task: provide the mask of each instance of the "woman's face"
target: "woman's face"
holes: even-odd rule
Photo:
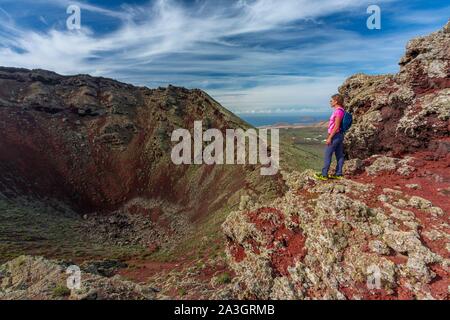
[[[333,99],[331,99],[330,101],[330,105],[333,109],[337,104],[337,102]]]

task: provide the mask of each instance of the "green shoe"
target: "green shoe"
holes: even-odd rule
[[[320,173],[316,173],[315,176],[316,179],[318,180],[325,181],[329,180],[328,177],[324,176]]]
[[[344,177],[343,176],[331,175],[327,178],[335,180],[342,180]]]

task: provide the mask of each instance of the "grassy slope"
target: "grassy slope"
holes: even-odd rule
[[[76,262],[87,259],[98,259],[104,257],[123,259],[143,251],[137,247],[131,247],[104,246],[100,243],[96,243],[83,236],[80,231],[82,222],[81,217],[60,203],[49,204],[23,198],[12,201],[0,198],[0,263],[14,258],[22,254],[41,255],[51,258],[57,258],[68,259]]]
[[[306,127],[308,128],[292,129],[285,129],[281,130],[281,139],[284,144],[282,148],[282,160],[287,161],[287,170],[303,170],[309,168],[316,170],[320,169],[322,167],[324,146],[323,140],[326,140],[326,129],[318,127]]]

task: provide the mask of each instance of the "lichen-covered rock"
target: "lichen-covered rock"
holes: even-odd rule
[[[386,199],[374,204],[373,197],[377,189],[373,185],[360,183],[346,179],[325,183],[311,179],[312,171],[283,173],[284,178],[291,189],[283,197],[266,204],[255,204],[253,209],[235,212],[223,223],[223,230],[228,240],[227,252],[229,264],[236,274],[233,285],[229,288],[238,298],[275,299],[364,299],[378,298],[403,299],[405,291],[410,296],[421,298],[433,295],[429,285],[438,275],[429,266],[439,264],[444,268],[445,260],[441,255],[434,252],[421,241],[420,228],[421,222],[412,210],[428,207],[426,200],[412,197],[399,190],[387,188],[381,190]],[[367,284],[374,276],[379,278],[380,288],[372,288]],[[409,210],[396,206],[397,203],[408,205],[405,199],[412,199],[413,209]],[[406,257],[403,262],[398,256]],[[391,162],[396,164],[400,159]]]
[[[390,251],[388,247],[383,241],[378,240],[374,240],[369,242],[369,248],[370,248],[372,252],[382,255],[387,255],[391,252]]]
[[[366,168],[366,172],[370,175],[375,175],[381,171],[392,171],[396,169],[397,167],[397,159],[385,156],[381,156],[377,158],[376,159],[370,166]]]
[[[361,172],[364,166],[363,161],[360,159],[357,158],[346,161],[344,164],[344,174],[347,175],[353,175],[358,173]]]
[[[433,205],[430,201],[423,198],[416,196],[414,196],[410,198],[408,204],[412,207],[420,209],[428,209],[432,207]]]
[[[297,291],[294,287],[293,283],[290,281],[285,277],[279,277],[274,279],[273,285],[271,291],[270,299],[275,300],[298,300],[299,298]]]

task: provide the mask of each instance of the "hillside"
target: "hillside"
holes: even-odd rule
[[[260,176],[260,167],[255,165],[209,165],[175,166],[170,159],[172,130],[179,128],[192,129],[194,120],[202,120],[205,128],[231,129],[236,128],[249,129],[249,125],[225,109],[203,91],[173,87],[153,89],[135,87],[109,79],[92,77],[87,75],[63,76],[44,70],[31,70],[0,67],[0,216],[0,263],[24,255],[40,256],[78,263],[110,264],[109,259],[122,267],[113,269],[132,279],[146,279],[159,275],[162,269],[172,270],[180,263],[185,267],[201,263],[215,256],[220,264],[224,246],[219,228],[231,210],[238,209],[243,196],[269,199],[281,195],[286,189],[280,174],[270,177]],[[281,165],[285,168],[305,168],[318,161],[317,156],[282,141]],[[42,298],[60,278],[48,279],[50,285],[19,293],[16,297],[30,295]],[[48,262],[40,258],[22,257],[23,261],[39,270],[46,265],[59,266],[62,262]],[[13,262],[3,267],[7,274],[23,271]],[[122,292],[119,297],[127,296]]]
[[[284,187],[280,176],[262,177],[258,166],[242,166],[174,165],[170,159],[172,130],[179,128],[192,129],[195,120],[203,120],[204,127],[221,129],[250,128],[247,124],[221,106],[203,91],[173,87],[154,89],[136,87],[109,79],[92,77],[87,75],[63,76],[48,71],[7,68],[0,68],[0,201],[2,224],[0,231],[0,260],[6,260],[25,253],[39,254],[52,257],[75,257],[82,260],[95,256],[120,256],[142,251],[146,254],[178,245],[190,237],[195,237],[187,242],[193,247],[199,245],[196,237],[217,236],[220,225],[231,208],[237,208],[241,195],[248,193],[269,197],[281,194]]]

